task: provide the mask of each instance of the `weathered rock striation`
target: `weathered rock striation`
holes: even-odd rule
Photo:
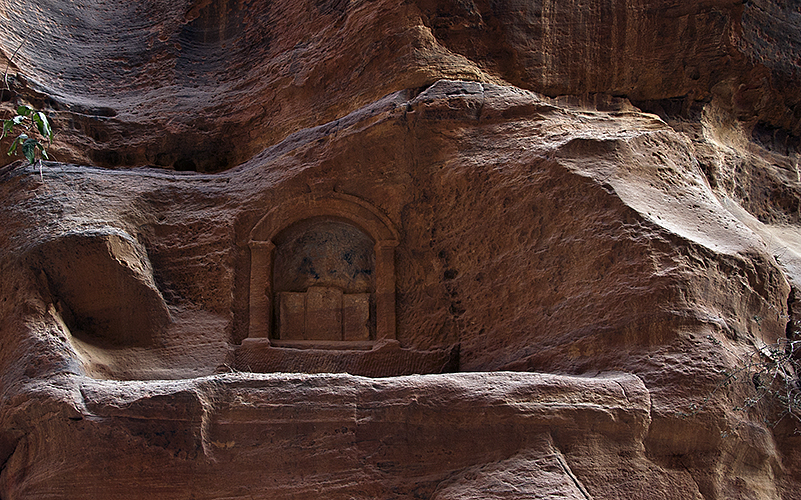
[[[26,101],[47,109],[59,130],[53,151],[64,163],[7,164],[0,173],[0,498],[9,498],[342,498],[510,499],[515,498],[799,499],[801,471],[799,424],[774,397],[759,398],[760,381],[747,369],[728,385],[721,382],[768,346],[797,339],[801,316],[801,199],[798,156],[798,11],[781,2],[433,2],[333,1],[297,2],[25,3],[9,0],[1,8],[8,20],[0,37],[7,58],[27,38],[12,62],[5,107]],[[782,386],[798,395],[792,373]]]
[[[7,0],[3,3],[4,28],[0,37],[6,61],[16,52],[9,71],[12,91],[49,110],[58,123],[58,159],[107,167],[149,165],[213,172],[233,167],[295,131],[335,120],[394,91],[424,87],[441,78],[507,83],[551,96],[600,94],[623,97],[668,114],[694,114],[709,101],[766,134],[782,130],[798,135],[801,97],[795,76],[799,60],[799,12],[793,6],[776,0],[643,1],[597,0],[582,2],[454,0],[416,0],[399,3],[382,0],[247,1],[171,0],[136,2],[78,0],[68,3]]]

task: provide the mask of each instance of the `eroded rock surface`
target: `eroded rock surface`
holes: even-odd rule
[[[122,470],[114,476],[120,496],[132,477],[167,497],[188,498],[186,490],[172,488],[162,474],[209,487],[192,491],[196,498],[292,496],[432,498],[508,498],[513,490],[528,498],[546,495],[651,498],[655,487],[664,498],[775,498],[792,493],[796,474],[792,419],[773,429],[760,420],[773,414],[767,400],[751,415],[731,410],[756,391],[749,381],[718,389],[723,373],[738,368],[741,355],[786,336],[793,269],[775,261],[776,243],[765,239],[771,226],[743,217],[736,201],[713,191],[694,156],[694,144],[657,117],[629,107],[611,112],[563,104],[515,88],[461,81],[440,81],[420,94],[403,90],[330,124],[298,132],[235,169],[215,176],[148,169],[112,171],[58,164],[35,167],[6,169],[3,187],[5,217],[3,275],[4,436],[9,456],[2,474],[4,491],[16,498],[45,496],[54,487],[88,498],[108,488],[109,467],[94,472],[93,460],[116,464],[126,457],[161,449],[157,462],[127,478]],[[523,397],[510,417],[488,417],[496,404],[480,395],[493,390],[499,375],[422,376],[402,379],[296,378],[213,373],[234,369],[238,346],[248,337],[255,251],[247,242],[264,214],[287,203],[331,204],[341,197],[373,207],[397,228],[399,241],[394,251],[397,337],[401,347],[421,351],[459,348],[458,371],[481,372],[504,370],[569,374],[625,371],[646,400],[631,419],[612,417],[613,438],[601,418],[582,410],[612,379],[582,378],[591,386],[578,390],[575,378],[547,378],[573,395],[563,403],[544,403],[538,394]],[[91,272],[97,284],[118,283],[105,298],[130,308],[144,307],[136,344],[110,323],[93,337],[120,342],[88,342],[60,308],[95,290],[78,269],[70,282],[67,254],[58,273],[36,256],[53,255],[54,242],[71,241],[81,234],[81,258],[105,268]],[[256,431],[253,422],[269,416],[235,394],[254,390],[266,401],[285,393],[286,407],[316,423],[328,405],[295,391],[287,380],[314,380],[320,397],[339,401],[368,387],[407,387],[397,397],[399,408],[415,412],[415,398],[426,398],[426,411],[416,417],[394,413],[385,389],[374,396],[375,409],[344,418],[335,410],[325,426],[347,430],[345,437],[299,421],[280,431]],[[366,450],[350,424],[384,414],[392,426],[371,430],[378,449]],[[88,457],[58,479],[48,478],[71,442],[85,450]],[[332,472],[341,448],[332,439],[352,439],[354,465]],[[451,399],[437,387],[469,379],[468,387]],[[430,433],[448,433],[429,457]],[[293,455],[269,467],[257,455]],[[198,382],[164,383],[154,379],[195,377]],[[231,415],[219,413],[223,401],[237,402]],[[626,405],[641,403],[623,386]],[[573,415],[553,424],[562,407]],[[40,280],[42,272],[70,286]],[[52,433],[64,439],[40,447]],[[432,467],[453,462],[435,475]],[[22,402],[34,398],[39,411]],[[211,384],[214,396],[199,390]]]
[[[629,2],[620,0],[562,1],[415,0],[399,3],[387,0],[244,1],[168,0],[139,2],[78,0],[68,3],[7,0],[3,3],[4,28],[0,40],[6,60],[17,51],[10,69],[12,91],[48,110],[58,123],[57,154],[60,160],[111,167],[149,165],[210,172],[231,168],[293,132],[339,118],[396,90],[426,87],[442,77],[510,84],[552,96],[594,93],[626,97],[660,113],[691,115],[711,100],[764,132],[785,130],[797,135],[800,95],[794,75],[798,64],[798,11],[788,3],[775,0],[647,1]]]
[[[564,491],[568,498],[585,498],[583,485],[567,464],[570,455],[598,445],[605,451],[596,458],[611,460],[620,452],[632,455],[626,462],[645,461],[642,442],[648,423],[649,396],[641,381],[632,375],[612,374],[590,378],[518,373],[481,373],[368,379],[346,375],[221,375],[184,381],[108,382],[76,377],[40,404],[52,417],[17,443],[3,476],[4,493],[12,498],[236,498],[294,498],[298,497],[359,498],[400,497],[471,498],[472,491],[488,489],[483,483],[499,474],[494,469],[515,470],[536,457],[548,467],[530,466],[531,475],[548,475],[552,480],[537,482],[517,478],[528,497]],[[622,488],[635,489],[654,479],[654,491],[670,491],[671,473],[662,477],[655,471],[640,470]],[[74,442],[97,451],[75,461]],[[138,471],[132,476],[129,452],[137,448]],[[595,472],[620,478],[621,470],[606,466]],[[500,460],[498,466],[478,471],[477,464]],[[107,440],[130,440],[126,446],[107,446]],[[75,406],[71,410],[64,406],[67,399]],[[686,473],[675,480],[687,482]]]
[[[478,498],[799,499],[801,472],[799,425],[776,398],[759,396],[760,379],[746,369],[727,385],[722,381],[771,345],[797,339],[801,323],[798,31],[794,6],[777,1],[639,2],[332,1],[101,3],[90,1],[33,3],[9,0],[0,9],[5,18],[0,44],[11,63],[2,109],[27,101],[49,112],[59,132],[52,150],[63,163],[7,164],[0,172],[0,498],[380,498],[473,499]]]

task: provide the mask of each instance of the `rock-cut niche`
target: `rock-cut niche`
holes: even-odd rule
[[[251,231],[249,242],[251,256],[250,277],[250,308],[248,337],[268,340],[272,345],[283,346],[305,345],[336,348],[348,345],[368,345],[378,340],[395,338],[395,289],[394,250],[398,242],[397,233],[389,221],[372,206],[357,198],[337,193],[330,193],[324,196],[307,195],[284,204],[265,215]]]
[[[325,217],[317,217],[301,221],[284,230],[274,239],[275,251],[273,266],[273,308],[272,339],[280,341],[367,341],[375,339],[375,308],[373,298],[375,290],[375,266],[374,243],[361,229],[347,222]]]

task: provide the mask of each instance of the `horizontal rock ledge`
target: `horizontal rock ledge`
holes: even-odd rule
[[[119,382],[73,377],[75,401],[62,400],[59,405],[82,408],[81,417],[67,411],[41,421],[16,449],[6,466],[12,471],[33,455],[25,475],[5,491],[12,498],[98,498],[101,492],[112,498],[212,498],[246,498],[231,494],[231,485],[245,485],[249,494],[262,498],[304,496],[313,484],[320,498],[366,498],[415,485],[431,490],[458,471],[493,460],[504,460],[521,454],[535,461],[541,455],[553,463],[565,463],[558,473],[565,485],[573,485],[568,467],[556,448],[564,444],[588,439],[624,443],[625,448],[638,449],[649,424],[650,397],[642,381],[632,374],[612,373],[590,377],[498,372],[407,376],[376,379],[340,374],[262,374],[234,373],[177,381]],[[80,460],[74,457],[70,443],[82,443]],[[131,475],[131,466],[142,470]],[[453,491],[452,480],[445,491]]]

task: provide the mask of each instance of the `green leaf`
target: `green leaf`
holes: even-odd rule
[[[35,155],[37,146],[41,148],[41,144],[36,139],[28,138],[22,145],[22,150],[23,154],[29,163],[33,164],[35,161]]]
[[[44,159],[49,160],[49,157],[46,151],[43,147],[40,147],[41,151],[41,154]]]
[[[9,133],[13,130],[14,124],[12,120],[4,120],[3,123],[3,131],[1,137],[0,135],[0,139],[4,138]]]
[[[17,113],[20,115],[25,116],[29,116],[34,110],[30,106],[24,105],[20,105],[17,109]]]
[[[12,119],[14,125],[19,125],[23,123],[26,117],[18,115]]]
[[[17,137],[16,137],[12,143],[8,152],[9,156],[15,153],[17,146],[27,140],[28,138],[27,134],[22,133]]]
[[[52,130],[47,118],[43,112],[37,112],[32,115],[32,119],[36,125],[41,135],[46,138],[50,141],[52,141]]]

